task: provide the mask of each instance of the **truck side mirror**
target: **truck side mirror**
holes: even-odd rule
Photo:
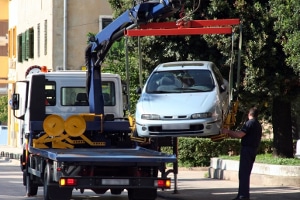
[[[11,105],[12,110],[18,110],[19,108],[19,94],[14,93],[12,96],[12,100]]]

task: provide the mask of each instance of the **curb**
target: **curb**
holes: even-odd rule
[[[294,166],[274,165],[270,165],[258,163],[254,163],[250,179],[250,184],[269,186],[287,186],[300,187],[300,177],[298,169],[300,166]],[[211,165],[208,170],[209,178],[224,180],[238,181],[239,161],[228,160],[224,160],[217,158],[211,158]]]
[[[285,186],[296,187],[300,187],[300,184],[299,177],[283,176],[278,176],[259,174],[251,173],[250,182],[250,183],[255,185],[272,186]],[[238,182],[238,171],[223,170],[219,169],[209,168],[209,178],[223,180],[228,180]]]
[[[0,153],[0,157],[8,158],[11,159],[15,159],[19,160],[21,155],[22,154],[13,153],[2,151]]]
[[[13,153],[5,151],[0,151],[0,163],[8,163],[6,162],[12,163],[17,165],[20,164],[20,160],[21,154],[19,153]]]

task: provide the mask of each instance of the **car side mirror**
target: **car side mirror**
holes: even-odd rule
[[[136,90],[136,94],[141,94],[142,90],[141,87],[138,87]]]

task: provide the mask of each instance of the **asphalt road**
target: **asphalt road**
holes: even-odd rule
[[[208,200],[228,200],[235,197],[238,183],[233,181],[209,179],[210,178],[205,178],[207,171],[196,169],[191,170],[187,169],[180,169],[178,176],[177,191],[174,190],[174,183],[172,184],[173,189],[166,191],[159,191],[157,200],[201,200],[199,199]],[[0,160],[0,200],[15,200],[13,199],[39,200],[43,200],[43,191],[42,187],[39,188],[37,196],[31,197],[25,197],[25,188],[22,183],[22,174],[18,165],[18,162],[11,162]],[[272,187],[257,185],[251,185],[251,199],[256,200],[296,200],[300,199],[300,188],[290,187]],[[125,190],[121,195],[113,196],[108,192],[104,195],[97,195],[91,191],[87,190],[82,194],[78,191],[74,190],[72,199],[77,200],[127,200],[127,193]],[[173,179],[173,175],[169,175]]]

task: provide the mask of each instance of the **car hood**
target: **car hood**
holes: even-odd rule
[[[208,111],[212,112],[215,108],[216,103],[218,102],[217,95],[215,91],[210,92],[190,93],[179,93],[173,94],[175,93],[169,94],[171,93],[163,94],[152,94],[144,93],[141,97],[137,105],[137,108],[140,114],[145,113],[149,114],[170,115],[186,115],[196,113],[208,112]]]

